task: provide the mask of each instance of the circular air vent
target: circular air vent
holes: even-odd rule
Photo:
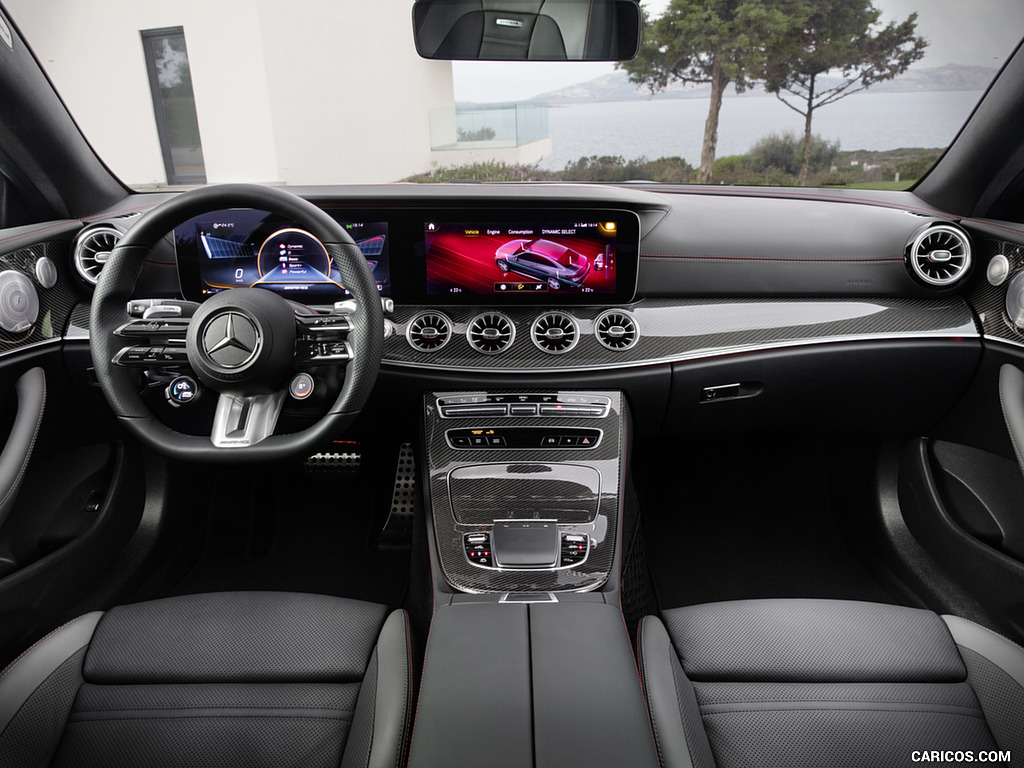
[[[414,317],[407,327],[406,336],[410,345],[419,350],[427,352],[437,351],[447,344],[451,336],[452,323],[446,315],[436,312],[425,312]]]
[[[500,353],[509,347],[513,343],[515,336],[515,326],[507,316],[498,312],[487,312],[477,316],[472,320],[467,328],[466,336],[470,346],[482,353],[491,355]]]
[[[599,315],[595,322],[595,333],[598,340],[606,348],[617,351],[622,351],[630,348],[637,343],[639,336],[639,331],[636,323],[632,316],[621,310],[608,310]]]
[[[80,233],[76,239],[73,254],[74,264],[81,277],[93,286],[97,283],[100,272],[110,256],[111,252],[123,236],[122,232],[112,227],[101,226],[87,229]]]
[[[909,249],[908,255],[909,265],[914,275],[929,285],[939,287],[949,287],[965,276],[971,264],[971,251],[970,242],[965,232],[953,226],[940,224],[923,229],[914,239]]]
[[[576,345],[579,339],[579,331],[576,321],[568,314],[558,311],[551,311],[543,314],[535,320],[531,328],[531,339],[536,346],[543,351],[552,354],[561,354],[569,351]]]

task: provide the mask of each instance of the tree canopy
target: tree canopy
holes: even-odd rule
[[[902,22],[893,21],[886,25],[880,24],[881,13],[870,0],[807,0],[803,25],[786,36],[774,38],[765,53],[767,61],[764,72],[766,89],[805,118],[803,163],[798,183],[805,184],[809,167],[810,137],[814,111],[879,82],[895,78],[923,56],[927,41],[915,34],[917,14],[913,13]],[[838,82],[818,80],[827,73],[840,76]]]
[[[698,181],[705,183],[710,179],[716,150],[719,115],[725,87],[732,82],[738,92],[764,78],[768,51],[781,49],[784,39],[792,40],[804,17],[803,0],[671,0],[664,13],[652,21],[645,12],[644,40],[636,59],[618,64],[628,73],[631,81],[647,85],[652,93],[665,89],[670,83],[711,84],[711,102],[706,123]]]

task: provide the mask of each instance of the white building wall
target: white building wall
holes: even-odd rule
[[[416,55],[411,34],[411,0],[171,0],[4,0],[7,9],[25,35],[92,145],[119,177],[131,186],[166,183],[140,30],[183,26],[188,52],[207,176],[210,183],[239,181],[304,184],[393,181],[430,168],[429,108],[454,106],[450,63],[424,61]]]
[[[442,106],[455,112],[450,62],[427,61],[416,55],[412,33],[411,0],[300,0],[294,3],[260,0],[260,15],[267,39],[266,58],[281,175],[293,184],[315,184],[339,181],[362,183],[394,181],[429,169],[431,152],[429,109]],[[308,73],[298,77],[293,60],[298,57]],[[319,21],[313,26],[299,23],[311,16]]]

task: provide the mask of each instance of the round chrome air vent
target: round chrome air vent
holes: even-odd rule
[[[939,224],[927,228],[919,232],[908,249],[907,259],[914,275],[927,284],[936,287],[949,287],[965,276],[971,266],[971,248],[969,239],[965,232],[953,225]]]
[[[448,317],[438,312],[424,312],[414,317],[406,329],[406,338],[410,345],[421,351],[434,352],[445,346],[451,338],[452,323]]]
[[[75,266],[79,274],[84,280],[93,285],[97,283],[101,270],[109,258],[111,252],[123,236],[122,232],[115,228],[107,226],[98,226],[83,230],[76,238],[74,245],[73,258]]]
[[[622,310],[612,309],[601,313],[595,321],[595,334],[599,342],[607,348],[616,351],[622,351],[633,347],[639,339],[639,330],[636,322],[631,315]]]
[[[515,327],[512,321],[504,314],[497,312],[487,312],[476,316],[469,324],[466,332],[467,340],[472,347],[481,353],[491,355],[500,353],[510,347],[515,337]]]
[[[551,311],[540,315],[534,322],[531,328],[531,338],[534,344],[543,351],[550,354],[562,354],[569,351],[576,346],[579,339],[579,328],[574,318],[566,313],[559,311]]]

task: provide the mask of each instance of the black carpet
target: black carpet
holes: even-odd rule
[[[826,477],[830,452],[827,438],[787,438],[738,436],[734,438],[693,438],[689,448],[645,451],[634,466],[644,516],[651,571],[660,608],[734,599],[785,597],[849,599],[882,602],[894,602],[843,541],[832,514]]]
[[[307,474],[298,465],[274,466],[260,469],[221,471],[216,474],[206,510],[196,510],[206,529],[194,532],[162,569],[157,587],[151,584],[146,591],[182,594],[230,590],[281,590],[336,595],[397,606],[401,604],[409,579],[409,549],[402,546],[377,547],[376,535],[392,490],[386,474],[363,470],[354,475],[338,476]]]

